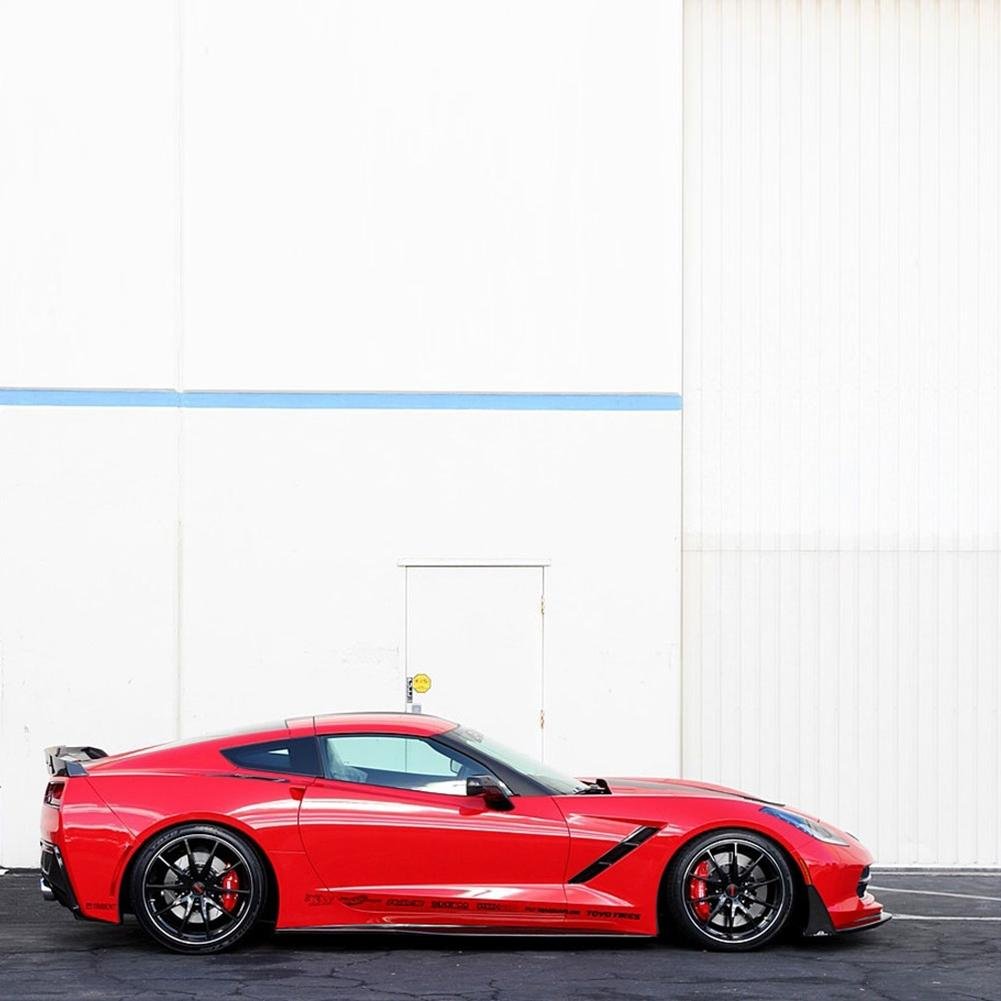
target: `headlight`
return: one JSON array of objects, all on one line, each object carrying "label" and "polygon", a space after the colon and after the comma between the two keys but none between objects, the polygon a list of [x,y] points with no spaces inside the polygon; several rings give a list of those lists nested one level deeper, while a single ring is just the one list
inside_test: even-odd
[{"label": "headlight", "polygon": [[820,823],[790,811],[769,806],[761,807],[761,812],[773,816],[790,824],[806,834],[826,843],[843,846],[848,846],[848,842]]}]

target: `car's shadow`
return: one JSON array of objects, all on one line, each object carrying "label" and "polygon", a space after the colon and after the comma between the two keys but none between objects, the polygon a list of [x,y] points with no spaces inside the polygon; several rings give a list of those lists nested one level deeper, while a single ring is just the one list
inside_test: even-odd
[{"label": "car's shadow", "polygon": [[[570,953],[670,951],[687,954],[700,951],[667,935],[655,938],[639,937],[557,934],[535,934],[505,935],[486,932],[442,934],[396,930],[389,932],[346,932],[333,930],[327,931],[296,932],[286,931],[265,936],[257,944],[266,943],[277,951],[305,951],[382,952],[406,950],[468,953],[553,952]],[[859,936],[831,936],[808,938],[793,937],[765,947],[762,951],[789,950],[808,953],[835,950],[853,950],[859,946]],[[707,955],[720,956],[703,950]]]},{"label": "car's shadow", "polygon": [[412,950],[450,952],[573,951],[628,950],[635,951],[663,947],[666,943],[658,939],[642,938],[531,934],[507,935],[482,932],[447,934],[399,931],[381,933],[371,932],[347,932],[332,930],[303,933],[290,931],[273,934],[266,939],[275,949],[303,951],[334,948],[354,952]]},{"label": "car's shadow", "polygon": [[[654,938],[642,937],[530,933],[509,935],[486,932],[473,932],[446,934],[402,930],[368,931],[321,930],[305,932],[292,931],[272,932],[260,928],[235,948],[206,958],[243,957],[313,953],[388,953],[408,951],[454,953],[608,953],[674,952],[695,956],[700,951],[667,935]],[[68,941],[65,928],[61,930],[60,948],[105,949],[142,952],[161,951],[146,936],[130,915],[121,926],[113,927],[84,924],[70,925],[74,933],[80,933],[80,942]],[[813,953],[851,951],[865,944],[863,935],[807,938],[790,937],[765,947],[760,953],[782,952]],[[703,951],[704,955],[720,959],[722,954]],[[745,956],[749,953],[735,953],[731,956]]]}]

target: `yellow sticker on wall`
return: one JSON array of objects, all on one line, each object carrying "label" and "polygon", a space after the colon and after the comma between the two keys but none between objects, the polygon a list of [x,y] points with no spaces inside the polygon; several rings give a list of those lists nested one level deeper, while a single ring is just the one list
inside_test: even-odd
[{"label": "yellow sticker on wall", "polygon": [[432,684],[430,676],[424,673],[418,673],[413,678],[412,688],[415,693],[420,694],[426,694],[430,689]]}]

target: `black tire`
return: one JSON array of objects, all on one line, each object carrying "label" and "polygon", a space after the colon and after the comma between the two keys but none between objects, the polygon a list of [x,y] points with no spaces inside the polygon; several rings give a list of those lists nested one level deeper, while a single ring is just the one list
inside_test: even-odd
[{"label": "black tire", "polygon": [[787,925],[794,909],[795,883],[783,852],[773,841],[756,833],[740,830],[722,830],[706,833],[681,850],[668,867],[664,888],[663,907],[670,926],[684,941],[699,948],[720,951],[744,951],[761,947],[776,938]]},{"label": "black tire", "polygon": [[267,884],[264,870],[256,849],[247,839],[227,829],[207,824],[186,824],[163,832],[151,840],[139,853],[132,868],[130,885],[132,908],[140,925],[149,936],[166,948],[180,953],[199,954],[214,953],[233,947],[254,928],[265,904]]}]

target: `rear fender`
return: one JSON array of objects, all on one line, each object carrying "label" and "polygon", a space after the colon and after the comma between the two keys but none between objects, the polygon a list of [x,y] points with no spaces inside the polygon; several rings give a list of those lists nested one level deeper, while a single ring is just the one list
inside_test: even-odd
[{"label": "rear fender", "polygon": [[260,780],[229,775],[111,774],[90,777],[101,793],[132,834],[132,842],[117,867],[116,892],[120,901],[128,901],[127,882],[134,859],[146,844],[159,833],[186,823],[213,824],[242,835],[256,848],[272,880],[272,889],[277,895],[276,925],[282,927],[301,922],[302,903],[315,896],[320,882],[305,853],[298,827],[298,813],[302,787],[310,782]]},{"label": "rear fender", "polygon": [[78,905],[80,917],[118,924],[121,919],[118,897],[119,879],[124,862],[134,842],[132,833],[110,807],[106,804],[86,777],[76,776],[66,781],[58,810],[50,806],[43,806],[43,836],[59,849],[69,882]]}]

